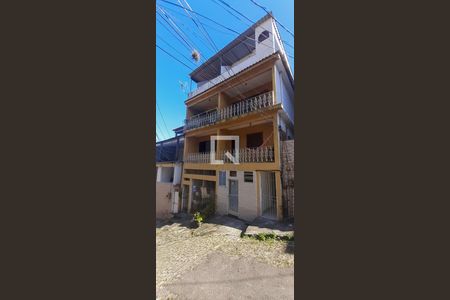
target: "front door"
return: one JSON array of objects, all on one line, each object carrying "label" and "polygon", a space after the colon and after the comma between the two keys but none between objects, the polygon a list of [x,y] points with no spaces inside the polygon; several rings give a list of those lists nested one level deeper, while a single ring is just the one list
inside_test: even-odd
[{"label": "front door", "polygon": [[229,213],[234,215],[238,215],[238,181],[236,180],[229,180]]},{"label": "front door", "polygon": [[262,207],[261,216],[271,219],[277,219],[276,195],[275,172],[260,172],[260,176],[261,180],[260,182],[261,186],[260,185],[261,195],[261,209]]}]

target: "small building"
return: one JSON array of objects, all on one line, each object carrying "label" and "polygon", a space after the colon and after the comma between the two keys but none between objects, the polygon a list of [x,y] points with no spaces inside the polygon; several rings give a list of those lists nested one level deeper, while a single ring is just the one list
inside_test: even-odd
[{"label": "small building", "polygon": [[[283,201],[282,156],[283,142],[294,138],[294,78],[276,24],[271,14],[267,14],[190,74],[190,79],[196,83],[196,88],[188,94],[188,98],[185,102],[186,109],[184,155],[182,208],[192,212],[199,210],[209,203],[214,203],[216,213],[233,215],[248,221],[260,216],[271,219],[280,220],[291,216],[286,216],[288,201]],[[233,136],[238,138],[231,140],[214,140],[213,136]],[[212,159],[224,161],[220,164],[212,163]],[[239,155],[238,165],[232,158]]]},{"label": "small building", "polygon": [[156,214],[157,218],[166,218],[174,213],[178,213],[181,209],[181,194],[180,188],[183,164],[184,134],[183,126],[178,128],[174,129],[175,137],[162,141],[156,142],[156,196],[155,200],[156,208]]}]

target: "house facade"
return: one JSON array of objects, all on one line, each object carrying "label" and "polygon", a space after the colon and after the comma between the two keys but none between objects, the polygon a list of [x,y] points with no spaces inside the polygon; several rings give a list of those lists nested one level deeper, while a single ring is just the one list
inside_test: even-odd
[{"label": "house facade", "polygon": [[156,147],[156,195],[155,197],[156,213],[157,218],[166,218],[171,216],[171,214],[178,213],[181,208],[181,179],[183,167],[184,135],[184,130],[182,126],[178,128],[174,129],[175,137],[162,141],[157,142]]},{"label": "house facade", "polygon": [[[271,15],[267,14],[190,74],[191,80],[197,84],[196,89],[190,92],[186,101],[186,110],[184,152],[184,163],[181,183],[183,192],[181,204],[181,210],[195,212],[210,203],[214,203],[216,214],[230,214],[244,220],[250,221],[259,216],[279,220],[285,218],[282,195],[281,164],[281,142],[294,139],[294,80],[282,42],[275,22]],[[219,164],[213,160],[219,160],[224,162]]]}]

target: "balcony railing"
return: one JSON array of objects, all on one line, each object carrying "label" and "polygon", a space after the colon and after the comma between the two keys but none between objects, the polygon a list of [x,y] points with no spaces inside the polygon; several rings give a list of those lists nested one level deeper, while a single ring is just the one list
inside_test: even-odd
[{"label": "balcony railing", "polygon": [[[239,149],[239,163],[259,163],[274,162],[275,158],[273,146],[263,146],[265,147],[251,148],[245,148]],[[185,156],[184,162],[189,163],[210,163],[211,152],[204,152],[202,153],[190,153]],[[227,152],[226,150],[219,153],[216,151],[216,160],[222,160],[226,163],[233,163],[225,153]],[[236,157],[235,151],[228,151],[235,157]]]},{"label": "balcony railing", "polygon": [[274,105],[274,101],[273,92],[271,91],[244,100],[233,104],[227,107],[221,109],[213,110],[200,114],[194,116],[189,119],[185,120],[186,130],[197,128],[209,125],[214,124],[219,121],[246,114],[250,112],[257,111]]}]

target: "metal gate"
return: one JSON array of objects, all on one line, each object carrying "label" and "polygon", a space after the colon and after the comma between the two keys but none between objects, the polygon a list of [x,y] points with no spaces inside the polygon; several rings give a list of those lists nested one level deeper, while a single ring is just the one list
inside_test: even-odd
[{"label": "metal gate", "polygon": [[237,215],[238,213],[238,181],[236,180],[229,180],[229,213],[232,214]]},{"label": "metal gate", "polygon": [[191,212],[202,211],[206,209],[215,203],[215,181],[200,180],[192,179],[192,188],[191,195],[192,193],[191,204],[191,209],[190,207]]},{"label": "metal gate", "polygon": [[268,218],[273,219],[277,219],[276,195],[275,172],[260,172],[261,182],[261,200],[262,216]]}]

